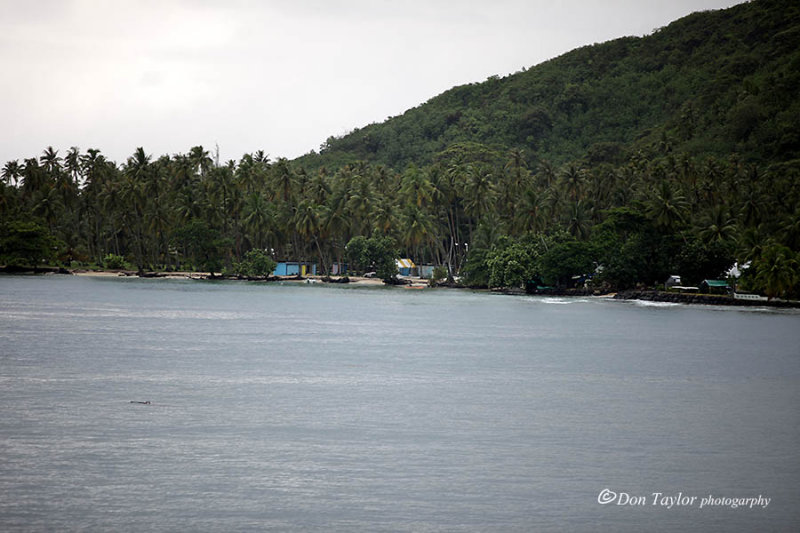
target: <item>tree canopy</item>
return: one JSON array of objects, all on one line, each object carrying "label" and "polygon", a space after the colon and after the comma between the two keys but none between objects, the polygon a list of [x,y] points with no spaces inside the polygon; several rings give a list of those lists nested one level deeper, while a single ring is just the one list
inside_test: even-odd
[{"label": "tree canopy", "polygon": [[221,164],[200,145],[178,154],[155,156],[139,146],[122,165],[106,159],[99,149],[60,151],[48,146],[40,155],[5,163],[0,184],[0,262],[127,263],[138,269],[196,269],[261,276],[275,260],[314,261],[323,275],[348,260],[355,271],[377,270],[384,280],[394,276],[395,257],[410,257],[418,264],[433,264],[475,286],[570,285],[588,277],[612,289],[657,284],[678,273],[691,283],[722,276],[735,261],[750,265],[742,286],[773,296],[800,296],[800,138],[797,131],[800,99],[800,5],[786,0],[758,0],[725,10],[693,14],[641,38],[628,37],[579,49],[514,75],[451,89],[405,114],[327,142],[322,151],[294,160],[272,160],[260,151]]}]

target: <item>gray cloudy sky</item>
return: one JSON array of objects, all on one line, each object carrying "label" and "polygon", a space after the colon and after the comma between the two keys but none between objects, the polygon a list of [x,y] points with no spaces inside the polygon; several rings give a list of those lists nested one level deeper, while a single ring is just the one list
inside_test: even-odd
[{"label": "gray cloudy sky", "polygon": [[317,148],[327,138],[403,112],[454,86],[516,72],[581,46],[628,35],[641,36],[691,12],[733,6],[739,0],[484,0],[478,1],[390,0],[0,0],[0,123],[0,166],[9,160],[38,156],[50,144],[63,153],[71,146],[100,149],[109,158],[121,163],[139,146],[155,156],[185,152],[199,143],[211,151],[218,143],[222,161],[261,149],[274,157],[295,157]]}]

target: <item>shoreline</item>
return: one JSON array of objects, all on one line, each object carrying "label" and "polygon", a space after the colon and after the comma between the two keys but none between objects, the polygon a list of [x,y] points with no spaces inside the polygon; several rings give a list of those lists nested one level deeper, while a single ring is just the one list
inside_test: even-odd
[{"label": "shoreline", "polygon": [[328,278],[329,282],[325,280],[325,276],[309,275],[304,277],[296,276],[270,276],[263,278],[227,277],[218,274],[213,275],[209,272],[193,272],[187,271],[165,272],[147,272],[142,275],[135,271],[125,270],[95,270],[75,269],[67,272],[67,274],[86,277],[138,277],[144,279],[166,279],[216,281],[240,281],[263,282],[323,283],[365,285],[384,285],[380,279],[352,276],[347,276]]},{"label": "shoreline", "polygon": [[724,295],[689,293],[676,293],[653,290],[630,290],[617,293],[613,298],[619,300],[633,300],[684,304],[747,307],[800,308],[800,301],[788,300],[757,300],[737,299],[730,296]]},{"label": "shoreline", "polygon": [[[22,269],[10,269],[0,266],[0,274],[55,274],[102,278],[121,277],[138,277],[144,279],[167,279],[188,280],[274,282],[341,284],[361,286],[386,286],[380,279],[357,276],[334,277],[314,275],[304,276],[270,276],[266,278],[251,278],[225,277],[205,272],[178,271],[174,272],[147,272],[142,275],[133,270],[105,270],[67,269],[63,267],[45,267]],[[528,293],[521,289],[509,289],[489,289],[489,291],[508,295],[574,297],[589,297],[620,300],[631,300],[696,305],[705,305],[735,307],[763,307],[793,309],[800,309],[800,301],[788,300],[754,300],[736,299],[726,295],[702,294],[694,293],[690,294],[641,289],[602,293],[589,289],[564,289],[533,293]],[[395,286],[408,289],[419,289],[430,288],[426,279],[405,279],[403,283]],[[441,288],[455,288],[471,290],[480,290],[468,287],[443,284]]]},{"label": "shoreline", "polygon": [[519,295],[551,297],[610,299],[624,301],[624,300],[692,305],[720,306],[729,307],[764,307],[790,309],[800,309],[800,301],[790,300],[758,300],[736,299],[727,295],[723,295],[692,293],[679,293],[662,291],[651,289],[637,289],[605,292],[591,289],[557,289],[532,293],[528,293],[521,289],[491,289],[491,291],[508,295]]},{"label": "shoreline", "polygon": [[266,283],[280,282],[301,283],[341,284],[363,286],[381,286],[385,285],[380,279],[357,276],[339,276],[335,277],[315,275],[309,275],[302,277],[297,275],[287,276],[249,277],[231,277],[218,274],[213,275],[209,272],[193,272],[187,271],[165,272],[147,272],[142,275],[135,271],[125,270],[95,270],[76,269],[60,273],[88,277],[136,277],[144,279],[165,279],[211,281],[244,281]]},{"label": "shoreline", "polygon": [[329,277],[317,275],[310,275],[303,277],[297,275],[289,276],[273,276],[253,278],[237,277],[228,277],[208,272],[182,271],[169,272],[151,271],[140,273],[134,270],[119,269],[105,270],[93,270],[80,268],[70,269],[63,267],[44,267],[28,268],[0,266],[0,275],[6,274],[11,275],[17,274],[26,275],[72,275],[82,277],[114,278],[119,277],[126,277],[146,279],[160,279],[226,281],[281,282],[312,283],[353,284],[360,285],[384,285],[381,279],[356,276]]}]

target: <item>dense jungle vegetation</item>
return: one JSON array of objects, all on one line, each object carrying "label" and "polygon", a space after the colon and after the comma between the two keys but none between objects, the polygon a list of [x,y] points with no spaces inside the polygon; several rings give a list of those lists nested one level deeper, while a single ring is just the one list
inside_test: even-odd
[{"label": "dense jungle vegetation", "polygon": [[4,164],[0,192],[0,264],[129,264],[139,269],[188,269],[245,272],[259,250],[276,259],[316,261],[324,273],[335,262],[363,263],[352,251],[369,244],[422,263],[440,264],[472,286],[510,287],[544,285],[571,286],[584,275],[594,274],[593,284],[619,288],[662,283],[671,274],[681,274],[686,285],[721,276],[736,261],[750,264],[740,284],[770,296],[800,296],[800,6],[790,1],[758,0],[725,10],[692,14],[643,38],[628,37],[583,48],[511,76],[455,88],[398,117],[328,140],[322,148],[294,161],[269,159],[262,151],[220,165],[204,147],[155,158],[140,147],[122,165],[107,160],[98,149],[58,151],[49,147],[39,156]]}]

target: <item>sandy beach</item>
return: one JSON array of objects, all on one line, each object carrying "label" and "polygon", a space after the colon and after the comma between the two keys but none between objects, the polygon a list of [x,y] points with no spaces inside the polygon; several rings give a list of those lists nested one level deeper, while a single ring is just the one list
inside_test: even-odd
[{"label": "sandy beach", "polygon": [[[197,272],[179,271],[177,272],[165,272],[149,273],[143,277],[162,279],[190,279],[201,280],[208,279],[212,274],[208,272]],[[91,270],[77,269],[70,272],[76,276],[99,277],[139,277],[135,271],[121,270]],[[268,281],[279,281],[299,283],[317,282],[324,283],[323,276],[313,275],[299,279],[295,276],[279,276],[273,277]],[[349,284],[354,285],[379,286],[384,284],[380,279],[355,276],[348,276]],[[427,280],[413,280],[411,285],[406,286],[408,287],[421,288],[427,285]]]}]

